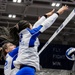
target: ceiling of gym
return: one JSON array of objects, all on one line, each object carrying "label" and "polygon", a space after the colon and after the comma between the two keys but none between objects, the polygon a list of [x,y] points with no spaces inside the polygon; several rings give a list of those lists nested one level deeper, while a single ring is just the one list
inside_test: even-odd
[{"label": "ceiling of gym", "polygon": [[[69,6],[69,10],[64,13],[62,13],[64,14],[59,16],[59,17],[53,25],[43,33],[41,33],[43,34],[39,36],[41,42],[46,42],[52,35],[56,30],[62,23],[71,12],[75,7],[75,0],[22,0],[22,2],[20,3],[13,2],[13,0],[0,0],[0,26],[10,27],[14,26],[17,22],[23,19],[27,20],[31,22],[33,25],[38,19],[38,17],[43,15],[49,11],[52,11],[50,10],[54,9],[58,10],[61,6],[66,4],[67,5]],[[58,44],[74,45],[75,45],[75,15],[72,19],[60,33],[55,37],[51,43]],[[51,6],[52,2],[60,3],[60,6],[59,7]],[[8,16],[9,14],[16,15],[16,18],[9,18]]]}]

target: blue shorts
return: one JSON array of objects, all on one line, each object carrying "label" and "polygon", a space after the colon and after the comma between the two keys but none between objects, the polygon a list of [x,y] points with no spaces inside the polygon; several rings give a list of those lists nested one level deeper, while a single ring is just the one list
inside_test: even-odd
[{"label": "blue shorts", "polygon": [[16,74],[17,75],[35,75],[35,69],[31,67],[24,67],[20,69]]}]

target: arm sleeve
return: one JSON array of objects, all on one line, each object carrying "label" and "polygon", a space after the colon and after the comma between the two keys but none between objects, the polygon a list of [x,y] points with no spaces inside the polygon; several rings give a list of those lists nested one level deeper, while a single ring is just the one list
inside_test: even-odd
[{"label": "arm sleeve", "polygon": [[47,17],[43,16],[34,24],[33,28],[36,28],[40,25],[42,25],[40,24],[46,20],[46,18]]},{"label": "arm sleeve", "polygon": [[58,14],[54,13],[54,14],[46,19],[41,25],[43,26],[40,30],[40,32],[43,32],[44,31],[52,25],[58,17]]}]

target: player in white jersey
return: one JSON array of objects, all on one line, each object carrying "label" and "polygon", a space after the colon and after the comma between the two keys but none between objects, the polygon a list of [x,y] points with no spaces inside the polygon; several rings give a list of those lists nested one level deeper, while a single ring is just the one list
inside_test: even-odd
[{"label": "player in white jersey", "polygon": [[4,75],[16,75],[16,72],[20,69],[15,68],[13,64],[13,61],[16,59],[18,51],[18,46],[17,48],[14,44],[7,42],[9,43],[5,43],[2,47],[2,56],[3,56],[5,60],[4,71]]},{"label": "player in white jersey", "polygon": [[[16,48],[14,47],[17,47],[13,44],[9,42],[7,43],[5,43],[0,50],[3,50],[0,52],[2,52],[2,56],[1,57],[3,56],[6,62],[5,61],[4,70],[4,74],[7,75],[16,75],[16,74],[19,69],[15,68],[14,64],[13,63],[14,60],[16,59],[18,51],[18,47]],[[54,11],[53,9],[52,11],[48,13],[48,16],[52,14]],[[14,48],[15,48],[15,49],[14,50]]]},{"label": "player in white jersey", "polygon": [[43,16],[35,23],[33,27],[32,26],[28,21],[23,20],[21,21],[15,26],[17,33],[19,33],[20,40],[19,43],[19,49],[18,56],[16,60],[14,62],[15,67],[20,69],[17,73],[16,75],[35,75],[35,71],[40,69],[39,66],[39,56],[37,50],[39,45],[39,41],[38,38],[39,34],[43,32],[53,24],[58,17],[58,15],[62,14],[64,11],[68,9],[68,5],[67,7],[66,5],[62,7],[56,12],[58,13],[54,13],[52,16],[48,17],[48,14],[47,14]]},{"label": "player in white jersey", "polygon": [[[16,59],[18,51],[18,47],[16,48],[14,47],[17,47],[11,43],[7,42],[9,43],[5,43],[0,50],[2,50],[3,57],[5,58],[6,62],[5,63],[4,70],[4,74],[7,75],[16,75],[16,72],[20,69],[15,68],[13,64],[13,61]],[[52,14],[54,11],[53,9],[52,11],[48,13],[48,16]],[[2,56],[1,55],[1,57],[2,57]],[[15,48],[15,49],[14,49],[14,48]]]}]

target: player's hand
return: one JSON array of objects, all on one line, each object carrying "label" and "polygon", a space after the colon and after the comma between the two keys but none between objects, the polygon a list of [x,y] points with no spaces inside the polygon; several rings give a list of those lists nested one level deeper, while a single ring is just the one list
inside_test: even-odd
[{"label": "player's hand", "polygon": [[64,11],[68,10],[68,6],[66,5],[64,6],[62,6],[57,12],[59,15],[63,13]]}]

